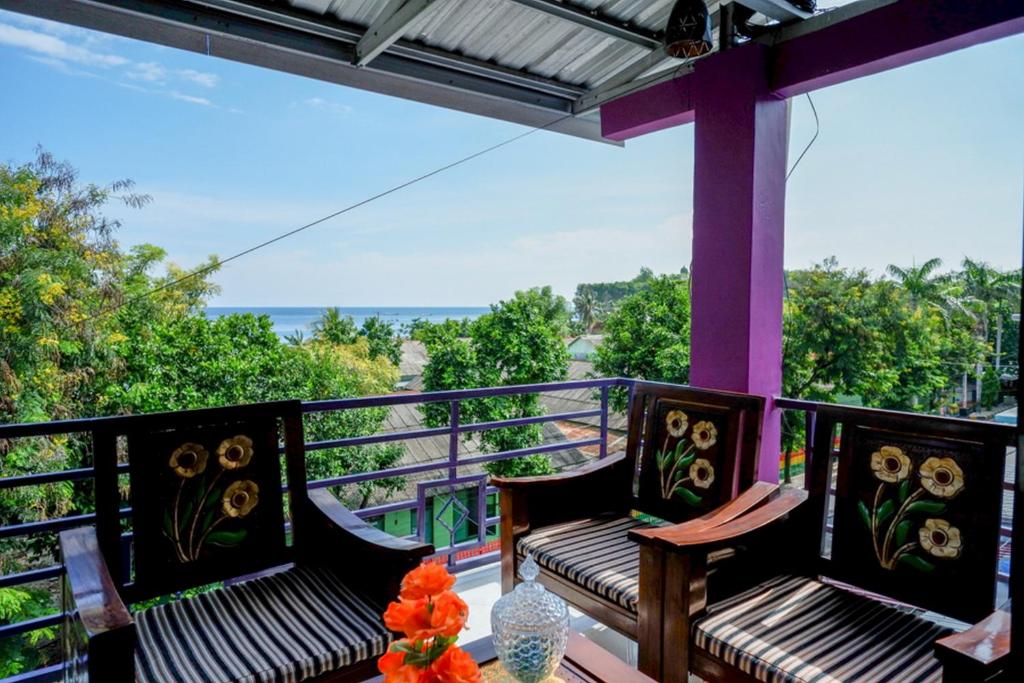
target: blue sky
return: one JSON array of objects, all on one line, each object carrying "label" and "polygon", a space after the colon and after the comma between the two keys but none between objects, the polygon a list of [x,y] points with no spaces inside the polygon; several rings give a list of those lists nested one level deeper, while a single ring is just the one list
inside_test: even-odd
[{"label": "blue sky", "polygon": [[[84,179],[101,183],[128,176],[156,201],[143,210],[108,209],[125,220],[119,238],[124,245],[149,242],[165,247],[174,261],[188,267],[211,254],[225,256],[524,130],[518,126],[0,11],[1,160],[18,163],[29,160],[37,143],[78,166]],[[548,283],[569,296],[578,282],[629,278],[643,266],[675,272],[690,259],[694,127],[684,126],[631,141],[623,149],[542,131],[503,149],[229,265],[215,277],[223,290],[215,305],[486,305],[522,288]],[[1024,36],[1019,36],[815,93],[822,134],[788,184],[786,266],[800,268],[835,254],[843,265],[864,266],[879,274],[888,263],[906,264],[939,255],[950,267],[967,255],[1007,268],[1020,266],[1024,178]],[[791,159],[803,148],[815,129],[806,98],[794,101]]]}]

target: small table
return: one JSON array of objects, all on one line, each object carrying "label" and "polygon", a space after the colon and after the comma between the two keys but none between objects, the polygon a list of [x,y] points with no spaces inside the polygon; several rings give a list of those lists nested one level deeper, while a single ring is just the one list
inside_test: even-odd
[{"label": "small table", "polygon": [[[652,679],[641,673],[599,646],[576,633],[570,633],[566,654],[550,682],[560,681],[566,683],[656,683]],[[513,679],[503,669],[497,659],[491,639],[487,638],[468,644],[465,648],[480,665],[485,683],[511,683]]]}]

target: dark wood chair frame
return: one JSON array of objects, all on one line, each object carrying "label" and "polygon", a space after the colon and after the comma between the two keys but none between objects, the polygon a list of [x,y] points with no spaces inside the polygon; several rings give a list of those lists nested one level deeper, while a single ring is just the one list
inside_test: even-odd
[{"label": "dark wood chair frame", "polygon": [[[511,591],[518,580],[517,543],[533,529],[605,513],[629,514],[633,510],[646,511],[644,503],[633,494],[648,403],[655,398],[666,397],[694,405],[729,409],[737,431],[737,457],[726,476],[735,497],[729,502],[687,523],[691,525],[712,527],[729,521],[763,504],[776,494],[778,485],[756,481],[757,456],[764,405],[763,398],[742,394],[704,390],[662,383],[638,382],[631,390],[627,449],[569,472],[545,476],[513,478],[494,477],[491,482],[500,489],[502,592]],[[666,608],[662,598],[662,588],[669,563],[662,547],[640,546],[639,608],[636,614],[541,567],[540,581],[549,589],[585,613],[630,638],[639,641],[639,669],[649,676],[660,680],[663,652],[672,652],[677,644],[663,636]]]},{"label": "dark wood chair frame", "polygon": [[[280,420],[283,427],[293,543],[286,550],[286,564],[328,566],[356,593],[383,607],[397,595],[402,576],[434,551],[432,546],[394,537],[367,524],[343,506],[327,489],[307,490],[301,405],[297,400],[272,403],[114,418],[94,430],[94,458],[97,525],[68,530],[59,535],[65,570],[64,599],[70,613],[64,636],[65,665],[83,669],[93,682],[134,681],[135,624],[127,605],[152,596],[140,594],[125,578],[127,562],[122,543],[119,507],[117,441],[119,435],[142,430],[185,428],[196,423],[212,423],[259,417]],[[376,660],[371,658],[341,670],[329,672],[315,679],[318,683],[360,681],[377,675]]]},{"label": "dark wood chair frame", "polygon": [[[631,538],[664,557],[663,610],[667,618],[663,639],[677,647],[672,658],[664,660],[661,680],[671,683],[685,683],[690,672],[707,681],[751,683],[758,680],[717,657],[694,646],[691,625],[706,612],[709,588],[718,596],[734,594],[761,579],[785,573],[825,578],[837,569],[822,554],[832,464],[835,427],[857,425],[915,434],[924,420],[928,420],[927,438],[952,438],[980,444],[987,456],[1005,463],[1006,447],[1013,443],[1014,430],[1006,425],[839,406],[819,407],[813,451],[809,464],[807,490],[783,489],[776,498],[720,525],[689,523],[667,528],[632,531]],[[957,682],[1003,680],[1010,654],[1010,602],[994,608],[995,569],[992,578],[993,597],[989,615],[965,631],[936,640],[936,654],[943,666],[943,679]],[[708,575],[708,556],[721,548],[741,548],[747,559],[748,574]],[[885,595],[874,586],[872,591]]]}]

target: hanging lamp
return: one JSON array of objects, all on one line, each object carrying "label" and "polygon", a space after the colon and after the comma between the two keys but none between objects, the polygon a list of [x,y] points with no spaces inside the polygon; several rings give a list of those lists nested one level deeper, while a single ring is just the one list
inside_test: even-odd
[{"label": "hanging lamp", "polygon": [[665,50],[669,56],[679,58],[694,58],[706,54],[712,50],[712,22],[707,6],[703,0],[676,0],[665,28]]}]

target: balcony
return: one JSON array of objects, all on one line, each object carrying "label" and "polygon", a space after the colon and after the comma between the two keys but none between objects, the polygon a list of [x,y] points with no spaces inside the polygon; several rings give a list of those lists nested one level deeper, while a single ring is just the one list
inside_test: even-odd
[{"label": "balcony", "polygon": [[[622,448],[628,427],[625,417],[610,410],[610,392],[632,392],[635,382],[625,377],[426,393],[402,393],[383,396],[304,402],[301,409],[306,422],[324,415],[382,408],[389,410],[388,431],[372,435],[305,443],[305,454],[331,455],[346,449],[378,444],[402,444],[404,453],[394,468],[356,473],[308,482],[308,489],[329,489],[346,501],[362,500],[366,505],[354,511],[359,517],[394,535],[432,543],[437,549],[430,561],[442,562],[463,576],[458,587],[471,607],[469,640],[489,635],[489,608],[500,595],[497,498],[484,469],[488,464],[540,454],[549,455],[556,470],[570,469],[608,456]],[[0,576],[0,587],[41,586],[54,595],[62,572],[55,544],[57,532],[94,523],[94,511],[41,520],[26,514],[22,522],[0,528],[0,540],[21,540],[21,547],[31,549],[33,568]],[[141,417],[128,416],[0,426],[0,441],[45,439],[51,444],[73,435],[86,444],[113,421],[126,428]],[[460,420],[460,406],[467,401],[526,394],[538,395],[544,405],[562,410],[537,416],[482,423],[465,423]],[[779,456],[779,479],[796,488],[803,485],[801,461],[812,454],[818,403],[789,399],[776,399],[778,408],[796,414],[804,426],[805,446],[792,457]],[[94,471],[86,468],[0,478],[0,491],[20,490],[42,495],[46,486],[65,485],[90,492]],[[474,436],[482,431],[541,424],[544,440],[528,448],[492,453],[482,452]],[[1014,449],[1008,448],[999,558],[999,593],[1005,597],[1009,572]],[[635,665],[636,646],[612,630],[575,611],[574,627]],[[0,638],[22,638],[60,627],[65,617],[54,599],[52,612],[25,621],[0,625]],[[61,664],[56,656],[48,666],[7,681],[50,681],[61,677]],[[429,404],[447,409],[447,425],[424,428],[420,407]],[[133,552],[132,509],[122,506],[120,513],[126,524],[120,541],[126,558]],[[356,495],[359,486],[386,480],[392,483],[386,494]],[[1005,427],[1008,446],[1014,429]],[[44,635],[39,643],[45,648],[50,640]],[[120,464],[119,473],[127,473],[127,464]]]}]

